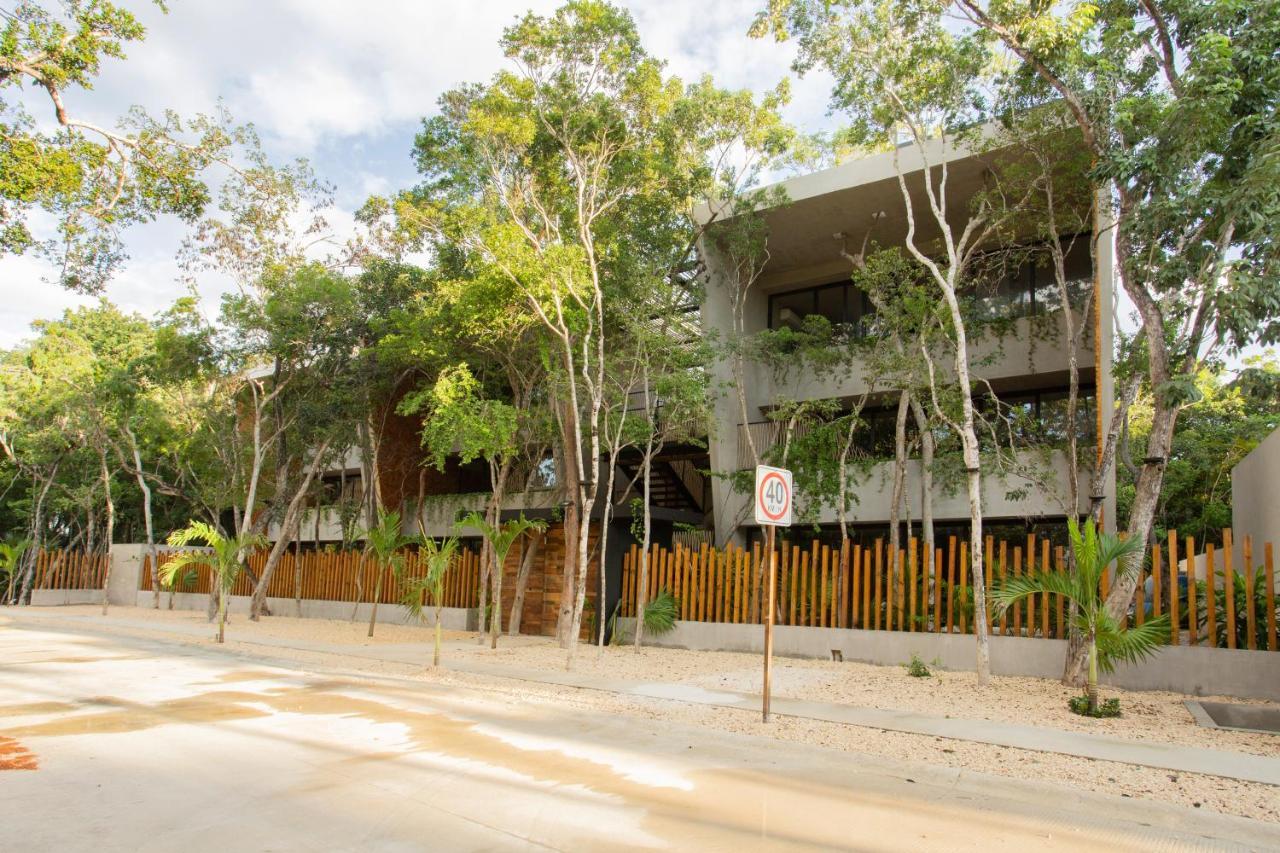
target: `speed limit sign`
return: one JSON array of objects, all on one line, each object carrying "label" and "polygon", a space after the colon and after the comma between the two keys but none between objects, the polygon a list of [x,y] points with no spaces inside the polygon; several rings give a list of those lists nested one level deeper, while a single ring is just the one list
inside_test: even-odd
[{"label": "speed limit sign", "polygon": [[767,466],[757,466],[755,482],[755,520],[759,525],[789,527],[792,521],[793,485],[792,474],[789,470]]}]

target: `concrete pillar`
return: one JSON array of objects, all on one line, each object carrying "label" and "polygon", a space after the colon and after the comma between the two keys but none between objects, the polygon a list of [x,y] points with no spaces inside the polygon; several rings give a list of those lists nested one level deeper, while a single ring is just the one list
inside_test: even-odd
[{"label": "concrete pillar", "polygon": [[113,605],[136,605],[147,547],[145,544],[113,544],[110,549],[111,571],[108,587],[108,602]]}]

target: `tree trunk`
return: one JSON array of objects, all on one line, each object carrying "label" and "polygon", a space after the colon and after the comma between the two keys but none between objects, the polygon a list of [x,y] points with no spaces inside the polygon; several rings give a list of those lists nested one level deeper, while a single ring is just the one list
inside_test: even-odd
[{"label": "tree trunk", "polygon": [[107,559],[103,582],[102,615],[107,615],[109,602],[108,594],[112,567],[111,547],[114,534],[114,504],[111,492],[111,483],[110,474],[107,466],[105,449],[99,448],[100,472],[104,489],[105,503],[105,521],[104,534]]},{"label": "tree trunk", "polygon": [[513,637],[520,633],[528,580],[533,562],[545,538],[545,533],[535,537],[529,545],[524,549],[517,575],[511,616],[508,623],[508,634]]},{"label": "tree trunk", "polygon": [[143,498],[144,524],[150,571],[150,578],[153,591],[153,609],[160,609],[160,587],[158,567],[158,556],[154,538],[152,507],[152,494],[143,472],[141,454],[135,435],[129,427],[125,426],[124,431],[129,440],[134,463],[136,481]]},{"label": "tree trunk", "polygon": [[292,496],[280,525],[279,534],[269,553],[261,575],[254,588],[250,604],[250,620],[257,621],[264,612],[269,584],[282,555],[300,522],[301,509],[315,475],[323,464],[330,442],[326,439],[315,452],[304,472],[303,480]]},{"label": "tree trunk", "polygon": [[642,645],[646,605],[648,596],[649,568],[649,556],[651,544],[651,468],[652,458],[651,445],[647,445],[647,450],[642,463],[643,491],[643,524],[636,609],[634,647],[638,651]]},{"label": "tree trunk", "polygon": [[[497,648],[498,638],[502,628],[502,601],[504,565],[499,564],[499,555],[491,546],[490,553],[493,564],[491,571],[492,601],[492,612],[489,628],[491,650]],[[490,505],[492,518],[489,523],[495,530],[500,528],[501,507],[505,497],[505,489],[510,473],[512,463],[510,457],[507,457],[495,468],[491,462],[491,483],[493,490]],[[505,562],[505,554],[501,559]]]},{"label": "tree trunk", "polygon": [[891,588],[895,588],[903,583],[903,568],[899,563],[898,557],[902,544],[900,527],[901,523],[901,511],[904,500],[906,464],[906,441],[905,432],[906,420],[910,405],[910,395],[907,390],[900,391],[895,423],[895,455],[892,476],[890,513],[889,520],[889,565],[892,582]]},{"label": "tree trunk", "polygon": [[383,577],[386,571],[387,566],[379,565],[377,575],[371,610],[371,615],[367,635],[368,639],[374,637],[374,630],[376,623],[377,611],[380,600],[380,596],[383,582]]}]

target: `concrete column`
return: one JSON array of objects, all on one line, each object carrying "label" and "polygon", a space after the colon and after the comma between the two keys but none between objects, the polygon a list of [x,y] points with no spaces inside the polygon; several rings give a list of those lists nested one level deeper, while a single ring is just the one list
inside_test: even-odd
[{"label": "concrete column", "polygon": [[108,600],[110,604],[133,606],[137,603],[137,592],[140,586],[145,556],[148,548],[145,544],[113,544],[110,549],[111,571],[108,587]]}]

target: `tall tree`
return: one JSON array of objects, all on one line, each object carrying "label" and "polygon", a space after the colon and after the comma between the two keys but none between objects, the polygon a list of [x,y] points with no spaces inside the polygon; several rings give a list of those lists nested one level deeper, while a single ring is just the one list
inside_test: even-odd
[{"label": "tall tree", "polygon": [[606,356],[616,313],[643,304],[650,288],[674,286],[689,276],[695,243],[708,222],[694,218],[695,203],[706,197],[729,198],[757,176],[763,152],[777,152],[791,138],[776,116],[777,98],[758,106],[749,95],[721,91],[705,80],[690,86],[663,75],[661,63],[645,53],[629,14],[596,0],[574,0],[547,18],[530,14],[505,31],[501,45],[512,66],[488,83],[454,90],[441,99],[441,115],[426,121],[414,152],[426,182],[402,200],[401,213],[416,225],[460,244],[508,285],[542,325],[554,367],[564,485],[570,498],[565,512],[566,558],[559,632],[572,666],[585,602],[590,527],[599,496]]}]

